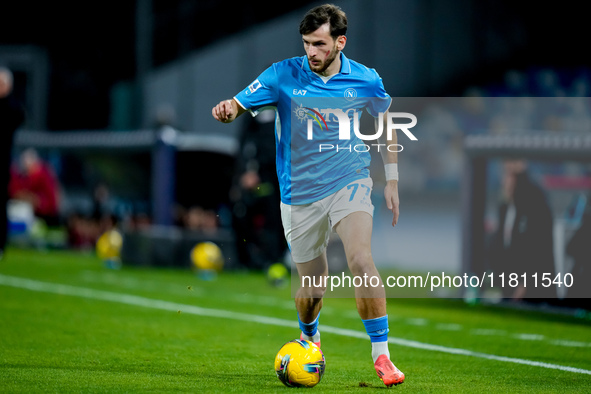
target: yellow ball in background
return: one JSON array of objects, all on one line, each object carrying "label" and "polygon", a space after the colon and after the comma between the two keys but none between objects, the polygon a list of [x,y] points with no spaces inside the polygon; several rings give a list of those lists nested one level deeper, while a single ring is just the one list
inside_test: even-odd
[{"label": "yellow ball in background", "polygon": [[267,271],[267,278],[270,284],[277,287],[283,287],[287,282],[289,276],[289,272],[283,263],[275,263],[270,265]]},{"label": "yellow ball in background", "polygon": [[223,269],[224,260],[222,252],[220,248],[215,243],[207,241],[199,243],[191,250],[191,260],[195,268],[202,270],[207,270],[219,272]]},{"label": "yellow ball in background", "polygon": [[110,230],[102,234],[98,239],[96,243],[96,250],[97,256],[103,260],[115,260],[119,259],[123,242],[123,238],[121,234],[116,230]]}]

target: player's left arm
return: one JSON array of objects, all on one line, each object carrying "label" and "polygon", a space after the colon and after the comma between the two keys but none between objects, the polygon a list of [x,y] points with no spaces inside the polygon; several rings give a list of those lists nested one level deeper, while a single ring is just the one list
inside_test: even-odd
[{"label": "player's left arm", "polygon": [[[386,148],[380,149],[381,155],[384,163],[386,176],[386,185],[384,190],[384,194],[386,201],[386,205],[393,215],[392,225],[395,226],[397,223],[399,215],[398,175],[398,170],[397,165],[398,161],[397,146],[397,139],[396,130],[392,131],[391,139],[388,140],[387,131],[387,110],[383,117],[374,119],[376,128],[379,126],[378,122],[383,121],[383,132],[379,140],[379,144],[384,144]],[[394,145],[391,150],[387,149],[389,145]]]}]

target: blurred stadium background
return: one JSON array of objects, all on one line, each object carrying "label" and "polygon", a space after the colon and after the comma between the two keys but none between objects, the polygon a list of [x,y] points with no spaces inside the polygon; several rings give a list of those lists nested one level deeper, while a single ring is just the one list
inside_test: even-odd
[{"label": "blurred stadium background", "polygon": [[[274,196],[272,183],[245,197],[242,174],[262,165],[269,146],[254,129],[264,133],[265,127],[245,118],[228,126],[217,123],[211,116],[211,107],[246,86],[270,63],[304,54],[297,28],[303,13],[318,2],[140,0],[119,2],[50,3],[26,1],[3,3],[3,21],[0,25],[0,62],[15,73],[15,96],[26,106],[27,120],[16,136],[13,158],[32,146],[52,166],[60,182],[60,222],[67,235],[60,247],[92,249],[100,231],[92,218],[96,209],[115,216],[124,236],[124,263],[147,265],[189,266],[191,248],[199,241],[213,241],[222,247],[228,268],[264,268],[277,260],[284,248],[279,227],[270,218],[279,214],[243,200]],[[402,215],[393,242],[376,239],[375,259],[380,266],[452,272],[474,269],[475,260],[484,258],[484,234],[495,226],[496,205],[500,191],[500,157],[526,158],[534,160],[529,168],[548,194],[555,222],[556,260],[566,268],[565,246],[581,222],[591,184],[589,163],[591,55],[584,45],[586,18],[579,2],[567,0],[560,3],[515,1],[423,0],[333,1],[347,12],[350,24],[346,55],[377,70],[392,97],[473,97],[464,113],[474,114],[461,124],[445,107],[431,106],[422,121],[438,125],[434,133],[426,126],[417,129],[418,142],[400,155]],[[376,229],[386,228],[390,219],[381,203],[379,182],[382,172],[379,158],[376,163]],[[549,97],[543,117],[530,109],[532,100],[503,101],[502,97]],[[558,155],[547,154],[574,135],[588,138]],[[534,137],[550,135],[561,138],[540,149]],[[252,244],[242,251],[236,240],[254,233]],[[512,136],[525,136],[534,142],[519,145]],[[248,207],[257,211],[247,218]]]}]

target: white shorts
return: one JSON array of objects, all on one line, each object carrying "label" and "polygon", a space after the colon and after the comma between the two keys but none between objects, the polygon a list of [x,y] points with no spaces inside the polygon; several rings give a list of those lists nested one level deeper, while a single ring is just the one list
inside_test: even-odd
[{"label": "white shorts", "polygon": [[338,191],[318,201],[309,204],[299,205],[288,205],[281,202],[281,213],[285,236],[291,251],[292,259],[295,263],[302,263],[307,262],[321,255],[326,248],[332,230],[338,222],[353,212],[366,212],[373,217],[374,208],[371,201],[371,193],[373,184],[372,179],[368,177],[350,183]]}]

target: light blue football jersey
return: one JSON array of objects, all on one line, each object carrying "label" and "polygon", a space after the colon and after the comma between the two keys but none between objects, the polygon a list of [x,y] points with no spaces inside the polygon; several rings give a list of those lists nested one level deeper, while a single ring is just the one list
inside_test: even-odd
[{"label": "light blue football jersey", "polygon": [[326,108],[340,108],[349,115],[354,113],[349,110],[354,109],[357,117],[365,110],[375,117],[389,109],[391,99],[385,90],[381,79],[375,70],[349,59],[341,52],[341,71],[325,82],[319,75],[311,71],[306,56],[291,58],[274,64],[266,70],[249,86],[234,97],[239,104],[254,116],[264,109],[272,108],[276,110],[275,130],[276,146],[276,165],[283,204],[302,205],[317,201],[337,191],[353,181],[369,177],[370,154],[363,147],[372,142],[360,139],[353,131],[355,116],[350,116],[350,138],[339,138],[339,120],[336,115],[325,114]]}]

